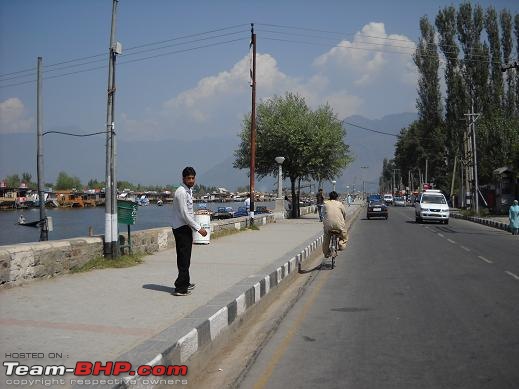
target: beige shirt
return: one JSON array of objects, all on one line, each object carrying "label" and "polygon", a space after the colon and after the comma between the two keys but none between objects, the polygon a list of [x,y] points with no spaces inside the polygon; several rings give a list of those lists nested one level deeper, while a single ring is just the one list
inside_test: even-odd
[{"label": "beige shirt", "polygon": [[324,230],[327,231],[334,229],[343,230],[346,228],[345,218],[346,220],[346,211],[344,206],[342,202],[335,200],[328,200],[324,202],[323,213],[323,222]]}]

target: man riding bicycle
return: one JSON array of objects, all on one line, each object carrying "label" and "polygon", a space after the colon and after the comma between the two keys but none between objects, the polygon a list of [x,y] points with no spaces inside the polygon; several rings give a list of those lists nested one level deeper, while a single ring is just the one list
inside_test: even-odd
[{"label": "man riding bicycle", "polygon": [[323,208],[323,217],[324,237],[322,249],[325,257],[327,258],[331,255],[329,247],[331,235],[333,233],[337,234],[339,238],[339,250],[344,250],[346,246],[346,212],[343,203],[339,201],[337,192],[333,191],[328,195],[331,200],[325,201]]}]

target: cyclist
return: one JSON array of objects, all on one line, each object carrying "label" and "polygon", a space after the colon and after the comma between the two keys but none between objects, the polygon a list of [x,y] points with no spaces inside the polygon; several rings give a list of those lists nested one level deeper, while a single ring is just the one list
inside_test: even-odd
[{"label": "cyclist", "polygon": [[331,255],[329,247],[332,231],[337,233],[339,237],[339,250],[344,250],[346,246],[346,211],[342,202],[338,200],[338,196],[337,192],[333,191],[329,193],[329,200],[324,202],[323,211],[323,219],[324,237],[322,249],[325,257],[327,258]]}]

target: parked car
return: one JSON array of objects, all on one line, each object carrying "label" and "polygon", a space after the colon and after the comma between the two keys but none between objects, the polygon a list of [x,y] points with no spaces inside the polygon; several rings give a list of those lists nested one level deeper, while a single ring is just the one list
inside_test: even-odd
[{"label": "parked car", "polygon": [[246,207],[238,207],[238,209],[235,213],[234,211],[234,217],[239,217],[248,216],[249,214]]},{"label": "parked car", "polygon": [[449,206],[445,197],[439,190],[425,190],[418,198],[415,204],[415,219],[417,223],[425,221],[438,221],[445,224],[449,224]]},{"label": "parked car", "polygon": [[386,205],[392,205],[393,203],[393,195],[391,194],[384,194],[383,199],[384,197],[384,203],[385,201]]},{"label": "parked car", "polygon": [[395,198],[394,196],[394,206],[401,206],[405,207],[406,206],[406,202],[405,198],[400,196],[396,196]]},{"label": "parked car", "polygon": [[232,218],[234,214],[234,211],[232,207],[218,207],[216,212],[212,215],[213,219],[219,220]]},{"label": "parked car", "polygon": [[382,217],[386,219],[387,221],[388,217],[388,208],[384,201],[380,198],[374,198],[373,200],[368,203],[367,212],[367,218],[368,220],[375,217]]}]

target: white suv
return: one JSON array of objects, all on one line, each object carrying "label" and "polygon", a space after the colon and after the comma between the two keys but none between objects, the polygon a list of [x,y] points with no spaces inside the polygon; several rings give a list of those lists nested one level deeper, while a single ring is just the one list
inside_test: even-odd
[{"label": "white suv", "polygon": [[419,223],[423,221],[440,221],[441,223],[448,224],[449,220],[449,207],[445,196],[438,190],[426,190],[419,196],[415,205],[415,212],[416,222]]}]

